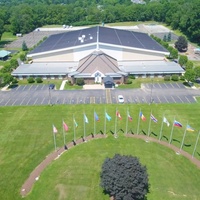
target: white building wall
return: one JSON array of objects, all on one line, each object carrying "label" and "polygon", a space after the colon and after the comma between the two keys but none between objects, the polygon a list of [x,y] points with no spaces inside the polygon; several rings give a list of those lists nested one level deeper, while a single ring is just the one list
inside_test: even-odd
[{"label": "white building wall", "polygon": [[100,50],[104,52],[106,54],[116,59],[117,60],[121,60],[123,59],[123,55],[122,48],[115,47],[103,45],[99,45]]},{"label": "white building wall", "polygon": [[91,45],[93,46],[80,47],[76,49],[73,50],[74,57],[74,61],[78,61],[87,56],[96,50],[96,45]]},{"label": "white building wall", "polygon": [[69,51],[58,52],[50,53],[38,56],[36,56],[32,57],[35,63],[36,62],[63,62],[74,61],[74,59],[73,50],[67,50]]},{"label": "white building wall", "polygon": [[155,53],[145,52],[131,51],[123,49],[123,51],[122,60],[133,61],[141,60],[145,61],[152,60],[162,60],[164,59],[164,55],[157,54]]}]

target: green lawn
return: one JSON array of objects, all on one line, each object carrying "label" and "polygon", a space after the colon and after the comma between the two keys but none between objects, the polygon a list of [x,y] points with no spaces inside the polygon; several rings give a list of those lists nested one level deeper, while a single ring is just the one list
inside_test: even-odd
[{"label": "green lawn", "polygon": [[[118,85],[118,88],[122,89],[135,88],[140,88],[141,86],[141,84],[150,83],[154,84],[157,83],[175,83],[175,81],[165,81],[163,77],[161,78],[156,77],[152,78],[146,77],[148,78],[143,78],[129,79],[133,81],[132,82],[131,84],[124,84]],[[183,82],[181,81],[176,81],[179,82]]]},{"label": "green lawn", "polygon": [[[57,90],[58,88],[58,91],[62,83],[62,80],[58,79],[43,79],[43,82],[41,83],[36,83],[38,82],[32,83],[29,85],[34,84],[55,84]],[[25,79],[21,80],[18,80],[18,84],[21,85],[28,85],[29,84],[27,80]]]},{"label": "green lawn", "polygon": [[[0,167],[1,171],[0,182],[0,195],[1,199],[21,199],[19,192],[22,185],[32,171],[48,154],[54,150],[52,130],[52,123],[56,126],[59,132],[56,139],[58,148],[63,146],[62,125],[62,118],[69,127],[69,131],[66,136],[67,142],[72,141],[74,136],[72,119],[74,114],[78,127],[76,130],[76,138],[80,138],[84,134],[83,123],[83,112],[87,115],[89,122],[85,127],[86,135],[94,133],[94,127],[93,114],[94,108],[100,119],[100,122],[96,123],[96,132],[104,131],[105,126],[104,121],[104,108],[113,119],[106,123],[106,131],[109,137],[80,145],[66,153],[58,160],[45,170],[40,179],[27,199],[60,199],[72,199],[90,199],[110,199],[104,195],[99,187],[99,173],[101,165],[106,156],[110,156],[117,152],[124,154],[130,154],[139,156],[142,162],[147,165],[150,176],[150,193],[147,199],[181,199],[181,195],[185,194],[184,199],[197,199],[200,195],[199,189],[200,185],[199,179],[200,171],[186,159],[181,156],[177,156],[170,150],[157,144],[151,143],[145,143],[140,140],[123,137],[123,133],[119,129],[126,130],[126,112],[128,108],[133,120],[132,122],[128,123],[128,130],[137,131],[138,123],[138,115],[140,108],[147,119],[145,122],[140,121],[139,134],[143,134],[148,132],[150,110],[158,120],[158,124],[151,122],[151,137],[158,137],[160,132],[161,124],[163,113],[171,124],[174,118],[183,124],[183,128],[174,127],[172,144],[180,147],[186,123],[198,130],[200,126],[200,122],[198,117],[200,114],[199,104],[182,104],[142,105],[137,104],[111,105],[83,105],[30,106],[8,107],[0,107]],[[187,132],[183,149],[192,154],[197,135],[197,131],[193,132]],[[172,126],[168,127],[164,124],[163,129],[163,141],[169,139]],[[120,112],[123,119],[115,124],[115,116],[116,106]],[[119,138],[115,141],[111,135],[111,131],[114,132],[115,128],[118,130]],[[200,160],[200,147],[198,145],[195,157]],[[169,191],[176,193],[178,195],[172,195]]]}]

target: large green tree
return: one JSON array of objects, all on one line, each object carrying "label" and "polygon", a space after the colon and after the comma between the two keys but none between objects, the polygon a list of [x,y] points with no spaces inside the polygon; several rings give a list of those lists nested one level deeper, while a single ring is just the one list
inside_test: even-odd
[{"label": "large green tree", "polygon": [[188,46],[188,42],[184,36],[179,36],[178,40],[175,42],[175,47],[179,52],[183,52],[187,51]]},{"label": "large green tree", "polygon": [[138,158],[137,157],[129,156],[124,156],[117,154],[112,158],[106,158],[102,166],[101,177],[101,185],[106,193],[113,197],[114,197],[115,200],[142,200],[148,192],[148,176],[146,167],[141,165]]}]

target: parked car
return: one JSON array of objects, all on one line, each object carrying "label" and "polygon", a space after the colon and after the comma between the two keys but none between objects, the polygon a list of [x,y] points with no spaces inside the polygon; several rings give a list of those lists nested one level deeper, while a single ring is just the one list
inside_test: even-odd
[{"label": "parked car", "polygon": [[124,103],[124,97],[122,95],[118,95],[118,102],[120,103]]},{"label": "parked car", "polygon": [[54,89],[55,88],[55,84],[50,84],[49,87],[49,89]]}]

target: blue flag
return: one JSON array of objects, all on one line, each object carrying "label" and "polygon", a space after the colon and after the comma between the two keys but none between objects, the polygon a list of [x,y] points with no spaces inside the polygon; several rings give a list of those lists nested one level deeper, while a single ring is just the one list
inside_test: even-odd
[{"label": "blue flag", "polygon": [[94,112],[94,117],[96,121],[100,121],[100,120],[96,112]]}]

